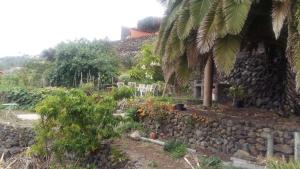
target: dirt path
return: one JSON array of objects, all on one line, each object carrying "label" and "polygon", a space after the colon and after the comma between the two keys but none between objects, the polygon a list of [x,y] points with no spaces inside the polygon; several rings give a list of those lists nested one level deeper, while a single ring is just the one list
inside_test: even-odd
[{"label": "dirt path", "polygon": [[134,141],[128,138],[123,138],[114,142],[114,145],[118,148],[124,152],[126,152],[130,159],[134,164],[134,167],[130,168],[131,169],[190,169],[190,168],[183,159],[181,159],[177,160],[171,157],[163,151],[162,147],[157,145],[152,144],[139,141]]}]

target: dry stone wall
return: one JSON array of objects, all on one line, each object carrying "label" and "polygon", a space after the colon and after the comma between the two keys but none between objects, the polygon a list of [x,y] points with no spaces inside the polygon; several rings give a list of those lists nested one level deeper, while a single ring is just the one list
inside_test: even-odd
[{"label": "dry stone wall", "polygon": [[25,127],[10,125],[4,124],[0,124],[0,154],[4,153],[6,157],[19,153],[23,151],[28,147],[34,144],[34,140],[35,134],[32,128],[30,127]]},{"label": "dry stone wall", "polygon": [[[192,115],[187,113],[173,112],[167,116],[158,129],[158,133],[163,133],[168,139],[172,138],[182,140],[193,148],[207,149],[215,153],[221,152],[228,154],[233,154],[239,150],[243,150],[248,152],[254,156],[265,156],[267,149],[267,140],[266,138],[267,134],[272,134],[274,138],[274,155],[280,157],[283,155],[287,158],[293,158],[294,150],[294,131],[300,132],[300,126],[296,127],[291,127],[291,125],[282,124],[281,126],[279,122],[273,121],[260,121],[236,119],[227,117],[218,117],[206,118],[205,122],[196,121]],[[147,116],[143,121],[144,126],[151,131],[155,131],[157,126],[157,122]]]},{"label": "dry stone wall", "polygon": [[265,52],[263,53],[249,56],[249,53],[241,53],[237,59],[234,70],[229,78],[230,83],[244,87],[246,95],[245,101],[247,106],[253,106],[261,108],[272,109],[276,110],[280,109],[283,101],[284,95],[283,96],[284,91],[285,73],[286,72],[285,67],[286,63],[285,59],[280,56],[266,57]]}]

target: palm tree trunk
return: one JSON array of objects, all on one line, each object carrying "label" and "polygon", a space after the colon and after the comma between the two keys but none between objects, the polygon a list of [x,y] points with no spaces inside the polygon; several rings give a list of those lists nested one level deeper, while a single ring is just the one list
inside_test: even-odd
[{"label": "palm tree trunk", "polygon": [[207,107],[211,107],[212,103],[212,97],[213,81],[213,62],[212,57],[209,57],[206,64],[204,72],[204,91],[203,106]]}]

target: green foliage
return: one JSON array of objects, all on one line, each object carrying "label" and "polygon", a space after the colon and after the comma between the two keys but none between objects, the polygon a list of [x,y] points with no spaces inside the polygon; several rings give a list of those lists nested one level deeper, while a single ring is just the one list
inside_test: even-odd
[{"label": "green foliage", "polygon": [[111,152],[111,156],[113,160],[113,164],[114,162],[113,166],[115,164],[120,164],[120,163],[128,161],[128,157],[126,157],[126,155],[121,151],[114,147],[112,147]]},{"label": "green foliage", "polygon": [[32,59],[31,61],[25,64],[23,68],[19,71],[17,73],[18,77],[23,85],[26,87],[42,87],[49,86],[49,76],[50,72],[53,68],[53,64],[50,62],[43,60],[36,59]]},{"label": "green foliage", "polygon": [[267,168],[270,169],[299,169],[300,167],[300,162],[298,161],[294,161],[286,162],[282,160],[279,160],[271,159],[267,161]]},{"label": "green foliage", "polygon": [[132,120],[133,119],[128,119],[130,120],[124,120],[120,125],[119,127],[118,125],[118,131],[120,134],[125,133],[129,133],[129,132],[138,130],[139,131],[144,131],[144,128],[142,124]]},{"label": "green foliage", "polygon": [[199,159],[200,163],[199,161],[200,167],[197,168],[200,169],[223,169],[225,168],[220,159],[215,157],[203,157]]},{"label": "green foliage", "polygon": [[164,148],[164,151],[168,152],[173,158],[180,158],[184,157],[187,152],[187,146],[181,142],[177,140],[171,140],[167,142],[166,141],[166,145],[165,143],[163,150]]},{"label": "green foliage", "polygon": [[95,91],[95,87],[93,83],[83,83],[85,84],[81,84],[80,87],[87,95],[93,95],[91,94]]},{"label": "green foliage", "polygon": [[82,82],[86,83],[90,82],[94,82],[100,84],[111,84],[112,78],[117,77],[118,71],[118,63],[116,57],[115,52],[110,44],[105,41],[99,40],[89,41],[85,39],[81,39],[76,41],[71,41],[67,43],[62,43],[55,47],[55,65],[50,75],[51,85],[70,87],[77,87]]},{"label": "green foliage", "polygon": [[117,134],[114,129],[117,125],[118,121],[112,114],[116,108],[116,103],[112,97],[105,96],[100,100],[94,99],[94,97],[89,97],[81,90],[77,89],[73,89],[69,91],[58,91],[50,96],[47,97],[36,106],[36,112],[41,115],[41,122],[35,127],[37,136],[36,137],[36,144],[33,145],[32,150],[34,154],[40,155],[48,157],[54,154],[57,159],[64,161],[64,154],[69,153],[73,154],[80,159],[87,154],[97,150],[102,141],[117,136]]},{"label": "green foliage", "polygon": [[210,157],[203,157],[199,158],[199,167],[194,167],[197,169],[237,169],[237,168],[230,166],[225,166],[222,161],[222,160],[217,157],[212,156]]},{"label": "green foliage", "polygon": [[29,110],[34,108],[36,104],[42,100],[49,95],[63,89],[55,88],[38,88],[34,89],[18,88],[11,88],[13,89],[1,90],[0,92],[2,96],[2,100],[3,102],[16,103],[19,105],[19,108],[24,109],[29,109]]},{"label": "green foliage", "polygon": [[134,97],[135,91],[134,93],[134,89],[129,87],[124,86],[119,88],[114,88],[112,91],[112,95],[115,100],[129,99],[130,98]]},{"label": "green foliage", "polygon": [[137,111],[138,113],[138,108],[134,107],[132,107],[127,110],[126,111],[126,116],[135,121],[138,121],[138,116]]},{"label": "green foliage", "polygon": [[147,83],[151,83],[164,80],[162,72],[161,65],[160,57],[154,54],[154,49],[153,44],[149,43],[147,44],[146,44],[142,47],[140,52],[135,56],[136,62],[136,64],[129,71],[129,75],[131,79],[135,81]]}]

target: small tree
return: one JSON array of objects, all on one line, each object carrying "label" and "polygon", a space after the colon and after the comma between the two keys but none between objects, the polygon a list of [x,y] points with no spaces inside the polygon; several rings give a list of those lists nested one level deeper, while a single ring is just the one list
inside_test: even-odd
[{"label": "small tree", "polygon": [[55,49],[55,65],[52,71],[50,76],[51,84],[57,86],[76,87],[83,83],[87,83],[91,82],[105,84],[110,84],[112,80],[118,73],[118,63],[116,59],[114,50],[109,44],[101,40],[89,41],[85,39],[79,39],[81,40],[71,41],[67,43],[62,43],[58,45]]},{"label": "small tree", "polygon": [[139,53],[135,56],[136,62],[133,68],[129,70],[129,72],[130,78],[136,81],[148,82],[148,83],[152,82],[163,81],[164,80],[162,71],[160,58],[159,56],[154,54],[154,48],[152,43],[146,43],[148,44],[144,44]]}]

